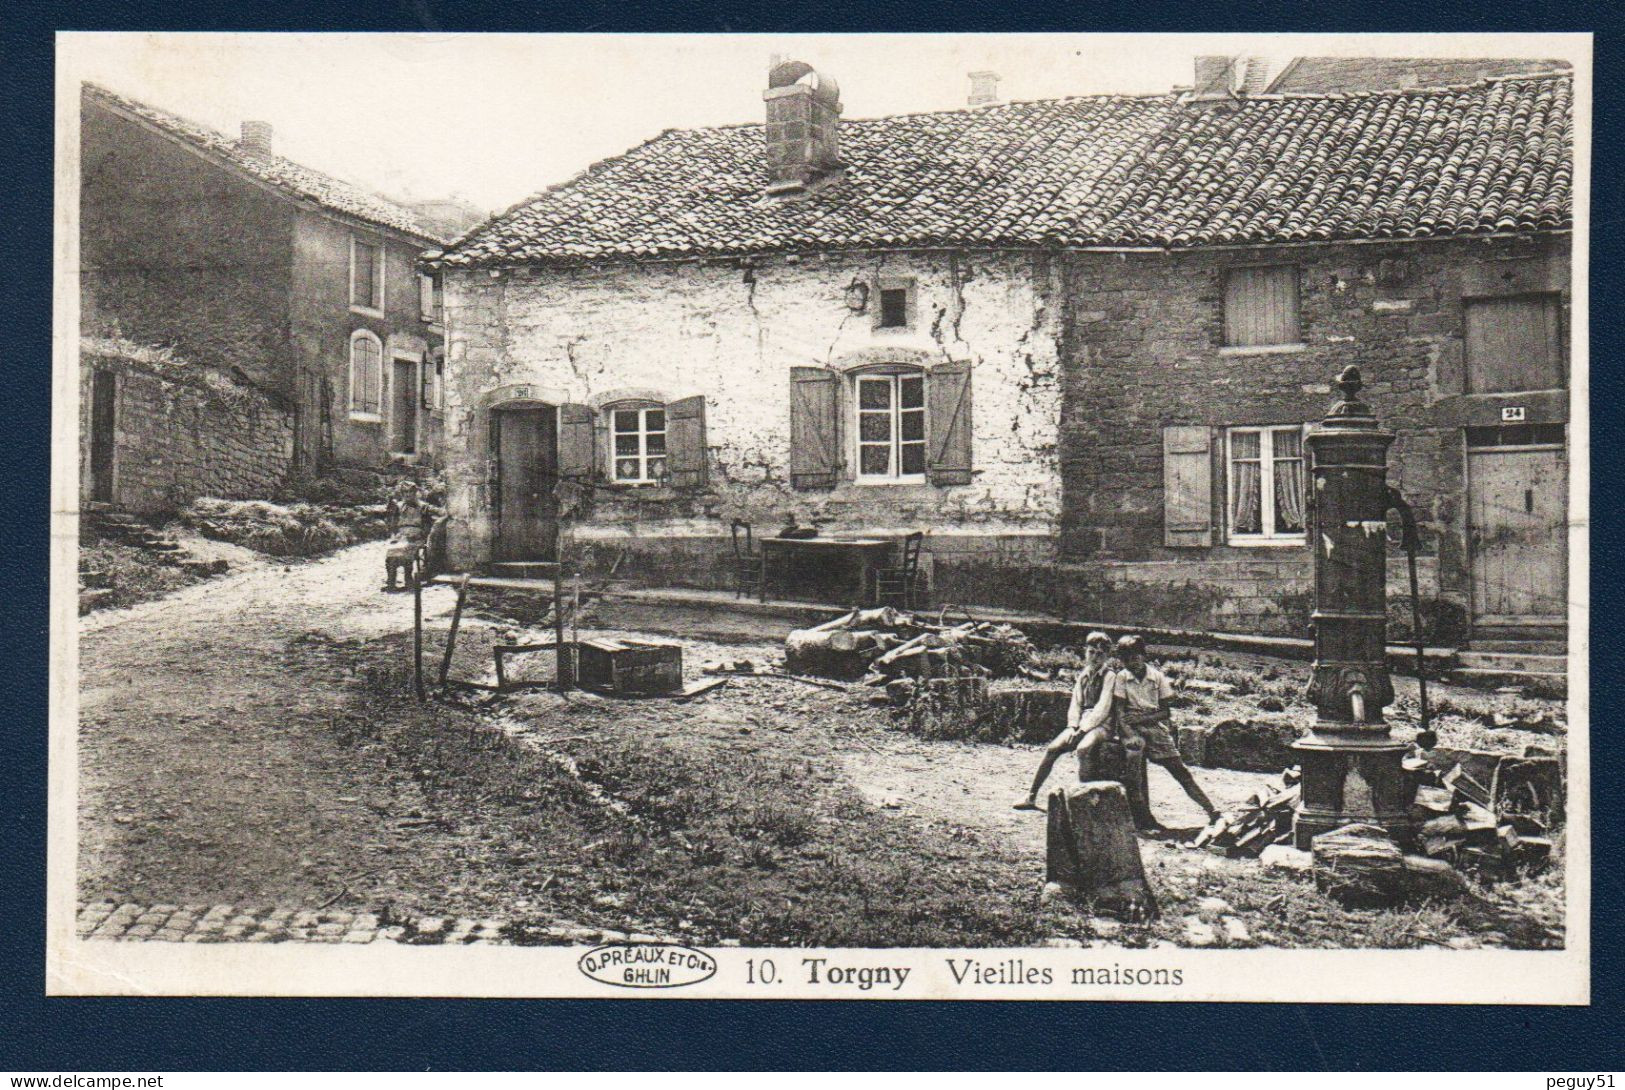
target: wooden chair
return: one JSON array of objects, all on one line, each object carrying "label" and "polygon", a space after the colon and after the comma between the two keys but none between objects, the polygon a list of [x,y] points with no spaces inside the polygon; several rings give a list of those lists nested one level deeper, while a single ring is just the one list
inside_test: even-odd
[{"label": "wooden chair", "polygon": [[923,541],[923,532],[914,532],[903,538],[899,565],[875,569],[875,605],[880,606],[890,605],[907,610],[913,608],[918,575],[919,559]]},{"label": "wooden chair", "polygon": [[753,546],[751,523],[735,519],[731,525],[732,547],[732,563],[736,594],[736,598],[745,596],[747,586],[759,595],[764,591],[765,568],[763,556]]}]

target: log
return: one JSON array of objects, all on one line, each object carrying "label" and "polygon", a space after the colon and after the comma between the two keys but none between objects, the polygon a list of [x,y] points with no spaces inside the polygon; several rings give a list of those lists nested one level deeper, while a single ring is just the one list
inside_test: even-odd
[{"label": "log", "polygon": [[846,630],[834,629],[821,631],[811,630],[792,630],[785,639],[785,656],[786,668],[789,672],[845,679],[857,679],[867,672],[870,658],[866,652],[867,641],[859,639],[857,634]]},{"label": "log", "polygon": [[1346,904],[1365,907],[1382,907],[1396,904],[1405,898],[1406,874],[1402,851],[1381,827],[1370,824],[1350,824],[1314,837],[1311,846],[1316,887]]},{"label": "log", "polygon": [[920,682],[908,707],[908,731],[929,739],[969,740],[976,738],[985,714],[987,703],[987,682],[983,677],[938,677]]},{"label": "log", "polygon": [[1135,922],[1153,919],[1160,913],[1157,902],[1146,878],[1127,796],[1121,783],[1092,781],[1053,790],[1048,799],[1046,889],[1053,887],[1080,904],[1091,906],[1093,912]]}]

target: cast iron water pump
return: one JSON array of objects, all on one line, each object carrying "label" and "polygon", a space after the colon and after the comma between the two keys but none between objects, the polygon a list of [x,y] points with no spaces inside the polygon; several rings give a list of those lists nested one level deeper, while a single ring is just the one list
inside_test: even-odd
[{"label": "cast iron water pump", "polygon": [[1363,384],[1358,367],[1349,366],[1335,384],[1342,397],[1307,437],[1313,460],[1311,547],[1314,559],[1315,605],[1315,666],[1307,694],[1318,712],[1312,732],[1294,744],[1302,765],[1301,793],[1294,824],[1294,844],[1306,850],[1315,835],[1355,822],[1379,824],[1397,839],[1409,840],[1415,832],[1409,813],[1415,788],[1404,773],[1403,760],[1410,746],[1392,739],[1382,711],[1394,698],[1386,657],[1386,516],[1392,500],[1386,481],[1387,451],[1396,436],[1380,428],[1371,408],[1357,398]]}]

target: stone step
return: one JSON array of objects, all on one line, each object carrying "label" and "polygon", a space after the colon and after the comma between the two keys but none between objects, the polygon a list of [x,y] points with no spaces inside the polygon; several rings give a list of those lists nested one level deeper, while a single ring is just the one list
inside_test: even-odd
[{"label": "stone step", "polygon": [[78,591],[78,612],[82,615],[92,610],[99,603],[114,593],[111,589],[101,588],[89,588]]},{"label": "stone step", "polygon": [[1568,635],[1566,624],[1487,624],[1476,621],[1473,628],[1474,644],[1483,640],[1508,641],[1560,641],[1566,644]]},{"label": "stone step", "polygon": [[1528,672],[1466,668],[1452,671],[1447,679],[1458,684],[1481,688],[1522,687],[1531,686],[1550,691],[1567,694],[1567,673]]},{"label": "stone step", "polygon": [[90,570],[80,570],[78,577],[78,581],[82,588],[107,588],[111,575],[105,571],[92,569]]},{"label": "stone step", "polygon": [[1463,651],[1565,656],[1568,649],[1566,639],[1538,640],[1492,639],[1473,639],[1464,647]]},{"label": "stone step", "polygon": [[1508,672],[1566,674],[1567,658],[1563,655],[1480,651],[1462,651],[1458,657],[1460,669],[1500,670]]}]

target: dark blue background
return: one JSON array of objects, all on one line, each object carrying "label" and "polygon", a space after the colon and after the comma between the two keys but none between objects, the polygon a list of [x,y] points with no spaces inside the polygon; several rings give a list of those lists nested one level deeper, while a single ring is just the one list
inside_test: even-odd
[{"label": "dark blue background", "polygon": [[568,5],[422,0],[343,5],[321,0],[84,0],[77,4],[14,3],[0,20],[3,143],[4,373],[11,376],[0,404],[0,456],[7,488],[0,505],[5,585],[4,704],[11,711],[1,765],[0,979],[5,991],[0,1033],[0,1070],[703,1068],[970,1068],[1607,1070],[1620,1067],[1620,807],[1617,625],[1607,622],[1593,649],[1593,1006],[1573,1008],[1030,1003],[794,1003],[581,1001],[50,999],[43,998],[46,733],[53,33],[57,29],[161,30],[854,31],[1457,31],[1588,30],[1597,32],[1591,243],[1592,477],[1603,489],[1594,502],[1593,599],[1608,620],[1617,596],[1620,467],[1613,429],[1619,416],[1621,205],[1619,5],[1329,0],[1310,5],[1233,0],[1102,0],[1047,4],[1007,0],[994,4],[804,2],[675,4],[578,0]]}]

